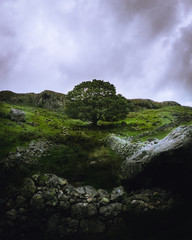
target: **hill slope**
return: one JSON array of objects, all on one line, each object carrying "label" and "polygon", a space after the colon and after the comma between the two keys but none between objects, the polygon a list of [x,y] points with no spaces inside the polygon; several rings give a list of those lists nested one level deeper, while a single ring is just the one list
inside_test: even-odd
[{"label": "hill slope", "polygon": [[128,99],[128,102],[130,110],[134,112],[137,111],[147,109],[157,109],[162,107],[171,106],[182,106],[178,103],[173,101],[168,101],[158,102],[148,99]]},{"label": "hill slope", "polygon": [[[173,106],[156,109],[150,109],[137,112],[130,112],[127,117],[122,121],[113,123],[105,122],[99,122],[99,126],[95,129],[90,127],[89,123],[78,120],[70,119],[66,116],[46,109],[7,104],[8,103],[0,103],[0,143],[1,161],[12,151],[17,155],[18,151],[18,147],[28,147],[31,141],[50,141],[55,144],[55,149],[50,149],[50,157],[40,158],[41,163],[40,166],[41,171],[50,171],[61,176],[66,175],[74,181],[83,181],[99,186],[104,185],[108,187],[111,184],[115,184],[117,175],[117,170],[121,160],[106,144],[105,139],[111,132],[121,137],[131,137],[133,141],[144,141],[150,138],[156,138],[161,139],[167,135],[172,129],[182,124],[188,124],[192,123],[192,112],[191,108],[178,106]],[[10,119],[10,108],[19,109],[25,112],[25,122],[17,122]],[[109,175],[114,181],[108,179]],[[95,165],[96,169],[91,166]]]},{"label": "hill slope", "polygon": [[[75,192],[71,195],[71,190],[82,192],[88,184],[87,190],[93,189],[90,185],[98,189],[99,193],[104,194],[101,200],[101,210],[105,209],[107,220],[112,208],[116,223],[117,206],[122,206],[120,202],[116,203],[108,197],[107,191],[111,191],[118,201],[124,201],[123,195],[118,195],[123,187],[116,187],[122,184],[119,177],[119,171],[123,158],[118,154],[107,144],[106,139],[112,135],[117,137],[119,150],[119,142],[128,141],[133,148],[146,143],[154,140],[161,139],[174,128],[182,124],[192,124],[192,109],[188,107],[176,106],[168,106],[155,109],[148,109],[135,112],[130,112],[124,120],[113,123],[105,122],[99,122],[98,128],[92,128],[89,123],[78,120],[70,119],[65,115],[41,108],[9,104],[0,101],[0,196],[0,209],[2,213],[0,217],[0,237],[2,232],[6,235],[10,235],[15,239],[19,240],[24,228],[29,233],[34,232],[34,238],[41,236],[42,228],[37,227],[37,219],[39,219],[38,226],[48,226],[52,229],[52,222],[61,210],[59,206],[57,193],[62,193],[59,184],[52,185],[52,180],[59,179],[62,184],[66,182],[56,176],[68,179],[69,183],[66,198],[72,196],[72,202],[67,205],[70,209],[83,206],[83,212],[87,212],[84,206],[88,207],[89,212],[92,214],[92,198],[83,198]],[[152,210],[160,206],[160,211],[164,207],[163,203],[175,203],[169,192],[155,188],[131,192],[130,202],[125,201],[127,205],[122,208],[123,214],[129,217],[124,219],[125,229],[123,230],[120,222],[116,229],[117,233],[115,238],[123,239],[120,234],[124,236],[132,235],[132,239],[142,239],[134,237],[139,227],[146,230],[146,236],[154,229],[154,234],[161,237],[149,239],[165,239],[161,230],[157,231],[153,226],[154,216],[159,226],[167,226],[170,221],[173,227],[170,231],[171,238],[176,229],[181,229],[182,236],[178,239],[192,239],[182,237],[186,230],[186,221],[191,230],[191,217],[186,216],[185,211],[188,212],[188,205],[184,204],[184,210],[179,208],[175,215],[166,210],[157,215],[152,212],[152,219],[148,214]],[[11,109],[18,109],[24,112],[25,120],[21,122],[9,117]],[[151,206],[144,216],[142,211],[134,207],[139,203],[146,212],[146,206]],[[64,208],[61,215],[65,218],[70,212]],[[23,218],[23,211],[27,205],[27,218]],[[133,215],[132,207],[129,212],[125,212],[132,205],[137,215]],[[34,218],[28,218],[28,212],[34,213]],[[149,205],[149,197],[153,200],[154,206]],[[98,215],[94,216],[93,229],[95,229],[95,222]],[[23,180],[27,184],[25,188],[21,188]],[[36,184],[43,184],[36,186],[31,178],[32,174]],[[86,238],[93,239],[99,238],[90,238],[86,229]],[[62,222],[62,229],[66,227],[66,222]],[[53,237],[59,231],[53,229]],[[174,217],[178,212],[178,218],[173,222]],[[46,208],[44,208],[44,198],[46,198]],[[38,212],[43,201],[42,211]],[[58,226],[57,217],[54,226]],[[18,229],[16,222],[23,229]],[[22,225],[19,221],[15,219],[22,219]],[[30,196],[25,202],[25,196]],[[33,225],[28,228],[28,222]],[[14,236],[19,233],[19,239]],[[74,202],[74,196],[78,203]],[[181,218],[180,212],[184,213]],[[88,221],[88,228],[90,221],[91,217]],[[26,228],[23,224],[27,222]],[[192,231],[188,230],[187,235]],[[126,149],[123,144],[122,149]],[[20,192],[24,193],[24,198]],[[147,222],[147,226],[142,224]],[[63,239],[63,230],[61,234]],[[57,237],[53,239],[62,239]],[[106,239],[115,239],[110,237]]]},{"label": "hill slope", "polygon": [[[42,92],[37,94],[33,93],[20,94],[9,91],[1,91],[0,94],[0,101],[3,101],[8,103],[21,105],[39,107],[62,112],[65,105],[65,94],[59,93],[52,91],[46,90]],[[157,109],[162,107],[171,106],[179,106],[181,105],[176,102],[172,101],[156,102],[152,100],[148,99],[128,99],[127,98],[129,110],[133,112],[142,110],[147,109]]]},{"label": "hill slope", "polygon": [[46,90],[42,92],[37,94],[33,93],[20,94],[9,91],[1,91],[0,94],[0,101],[3,101],[12,104],[16,104],[25,106],[29,106],[40,107],[53,110],[57,110],[65,107],[65,94],[59,93],[52,91]]}]

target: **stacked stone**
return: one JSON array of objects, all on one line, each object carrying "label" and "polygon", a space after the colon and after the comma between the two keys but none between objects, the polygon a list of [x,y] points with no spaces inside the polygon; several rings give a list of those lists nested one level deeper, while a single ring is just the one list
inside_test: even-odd
[{"label": "stacked stone", "polygon": [[85,234],[92,234],[101,235],[106,231],[116,224],[122,221],[124,215],[127,215],[127,212],[135,209],[143,212],[147,211],[161,210],[166,208],[170,208],[174,206],[174,199],[168,194],[159,190],[148,190],[127,194],[122,186],[113,189],[111,193],[109,193],[103,189],[99,189],[97,190],[91,186],[74,187],[65,180],[53,174],[37,174],[32,176],[32,178],[26,178],[24,181],[23,187],[15,199],[9,199],[5,205],[5,215],[3,220],[1,223],[2,231],[10,237],[21,236],[25,236],[30,232],[36,231],[42,233],[44,239],[62,239],[66,237],[77,236]]},{"label": "stacked stone", "polygon": [[49,141],[32,141],[29,145],[29,146],[25,148],[21,146],[17,147],[15,152],[10,152],[7,157],[1,160],[0,163],[1,164],[3,168],[7,168],[8,169],[10,168],[19,166],[21,164],[32,164],[37,163],[37,159],[41,157],[49,149],[55,146],[54,145],[54,144]]}]

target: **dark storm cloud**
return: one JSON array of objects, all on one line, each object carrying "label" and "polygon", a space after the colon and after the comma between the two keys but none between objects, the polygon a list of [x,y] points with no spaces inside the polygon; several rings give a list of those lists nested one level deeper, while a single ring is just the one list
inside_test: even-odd
[{"label": "dark storm cloud", "polygon": [[115,1],[117,0],[112,0],[108,2],[113,11],[116,15],[118,23],[120,22],[126,26],[130,22],[134,21],[138,21],[139,23],[137,27],[139,28],[141,35],[148,36],[151,40],[160,35],[161,34],[165,34],[171,30],[179,20],[178,14],[180,2],[179,0],[160,1],[158,0],[143,0],[145,1],[137,0],[123,0]]},{"label": "dark storm cloud", "polygon": [[[107,1],[99,0],[90,1],[86,0],[35,0],[31,1],[23,0],[0,0],[0,83],[2,89],[9,89],[19,92],[37,92],[48,89],[65,93],[73,88],[75,84],[95,78],[112,82],[117,88],[118,92],[129,98],[140,97],[158,100],[177,100],[178,93],[177,86],[181,86],[184,93],[190,91],[185,89],[190,83],[190,35],[189,24],[185,19],[190,17],[192,4],[191,0],[169,0],[165,1],[153,0],[111,0]],[[179,65],[176,72],[174,68],[175,64]],[[183,47],[189,49],[184,52]],[[176,60],[180,54],[180,61]],[[192,101],[191,97],[186,101]],[[174,80],[174,88],[172,85]]]},{"label": "dark storm cloud", "polygon": [[186,85],[187,89],[188,90],[192,92],[192,20],[191,23],[186,27],[181,28],[180,31],[180,35],[176,41],[174,43],[172,47],[170,62],[170,66],[169,64],[168,67],[169,76],[173,81]]}]

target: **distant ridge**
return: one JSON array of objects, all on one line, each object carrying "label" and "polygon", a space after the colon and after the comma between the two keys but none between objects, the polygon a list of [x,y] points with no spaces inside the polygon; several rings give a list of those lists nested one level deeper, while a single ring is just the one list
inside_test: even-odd
[{"label": "distant ridge", "polygon": [[137,111],[145,109],[155,109],[168,106],[181,106],[180,104],[174,101],[168,101],[158,102],[148,99],[142,99],[138,98],[140,99],[129,99],[127,100],[129,105],[130,111]]},{"label": "distant ridge", "polygon": [[3,101],[8,103],[22,105],[38,107],[44,108],[52,110],[56,110],[60,108],[64,108],[65,104],[65,94],[59,93],[53,91],[47,90],[37,94],[33,93],[20,93],[22,94],[15,93],[11,91],[1,91],[0,94],[0,101]]},{"label": "distant ridge", "polygon": [[[0,101],[2,101],[13,104],[31,106],[44,108],[58,111],[64,108],[65,107],[66,95],[64,94],[48,90],[46,90],[42,92],[37,94],[35,93],[15,93],[11,91],[0,91]],[[182,106],[178,103],[173,101],[168,101],[158,102],[148,99],[127,99],[130,111],[139,111],[145,109],[155,109],[167,106]]]}]

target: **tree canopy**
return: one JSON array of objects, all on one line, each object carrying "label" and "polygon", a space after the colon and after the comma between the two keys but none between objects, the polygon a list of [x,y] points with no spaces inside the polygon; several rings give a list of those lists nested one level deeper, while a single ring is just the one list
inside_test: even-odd
[{"label": "tree canopy", "polygon": [[70,117],[87,121],[91,121],[93,125],[97,125],[98,120],[112,121],[116,121],[125,118],[128,112],[127,101],[124,97],[119,94],[116,94],[116,90],[114,85],[109,83],[102,80],[97,80],[95,79],[91,81],[86,81],[79,84],[75,86],[73,90],[69,92],[66,96],[66,112]]}]

